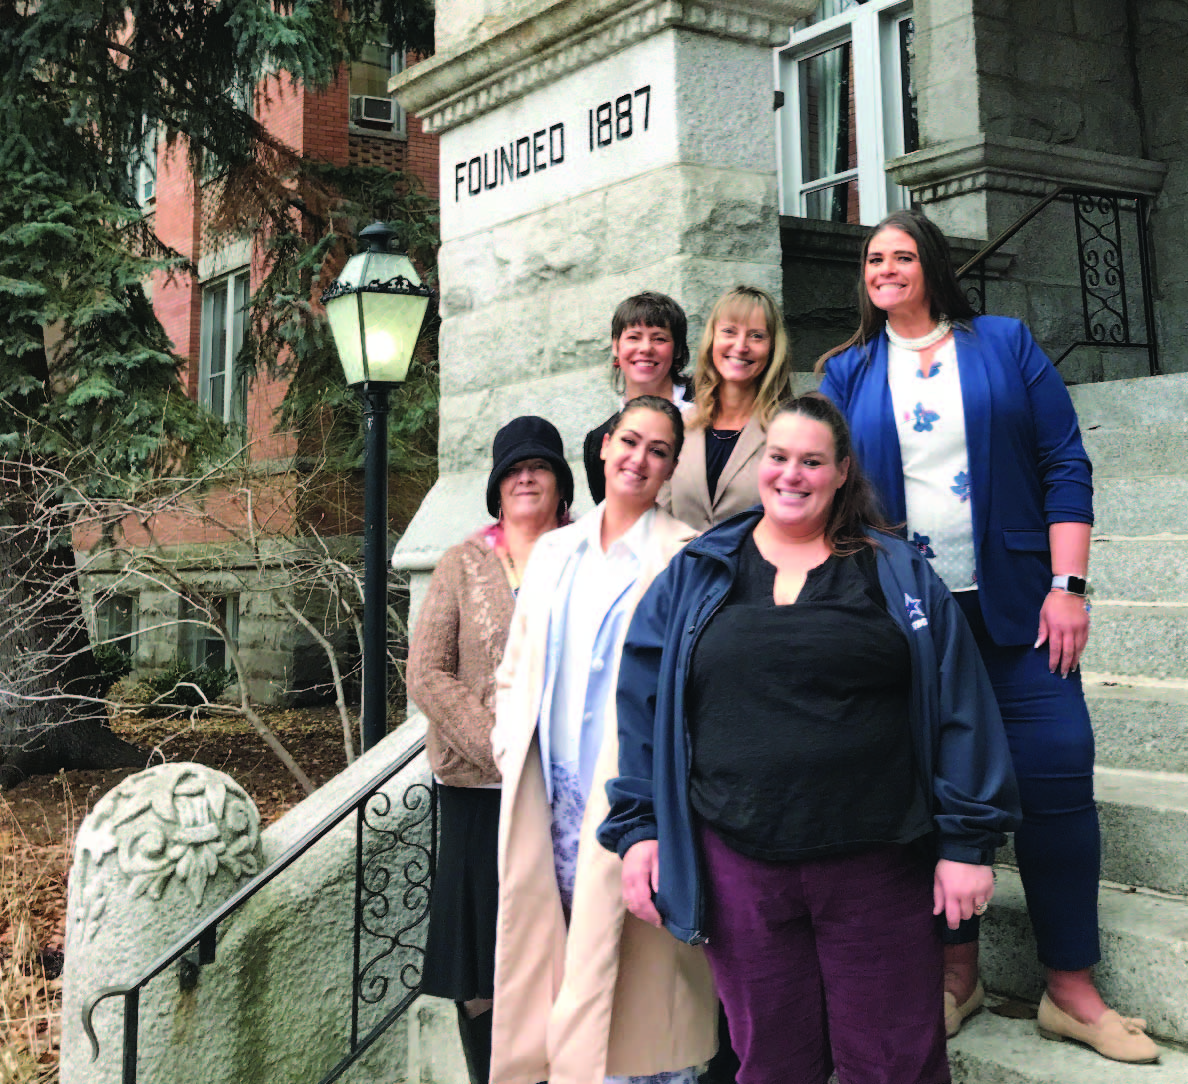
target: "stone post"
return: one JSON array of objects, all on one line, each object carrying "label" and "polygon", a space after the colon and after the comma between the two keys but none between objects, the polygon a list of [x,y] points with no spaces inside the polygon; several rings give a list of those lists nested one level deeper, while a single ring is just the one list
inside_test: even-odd
[{"label": "stone post", "polygon": [[[914,7],[917,49],[914,67],[922,147],[887,164],[894,182],[909,188],[931,218],[950,236],[992,239],[1059,185],[1152,196],[1160,192],[1168,167],[1145,154],[1126,5],[1107,0],[1054,0],[1040,5],[1023,0],[943,0]],[[995,288],[993,309],[1023,318],[1052,354],[1084,336],[1076,233],[1071,209],[1066,203],[1049,208],[1011,243],[1010,285]],[[1146,352],[1132,352],[1107,364],[1080,352],[1061,370],[1067,380],[1138,375],[1146,371]],[[1131,285],[1139,282],[1135,223],[1125,221],[1119,238]],[[1129,300],[1138,339],[1143,337],[1141,299],[1133,289]]]},{"label": "stone post", "polygon": [[[690,343],[695,349],[710,305],[723,291],[743,281],[781,294],[772,47],[787,41],[790,24],[815,8],[815,0],[641,0],[571,0],[497,5],[486,0],[441,0],[437,6],[438,54],[397,77],[392,84],[402,104],[441,137],[441,383],[440,478],[397,548],[396,565],[426,573],[445,549],[485,520],[483,493],[496,428],[518,414],[539,413],[558,425],[576,474],[579,512],[590,506],[579,458],[583,436],[613,409],[609,360],[610,319],[616,304],[633,293],[652,288],[673,295],[690,315]],[[414,609],[422,587],[414,576]]]},{"label": "stone post", "polygon": [[[131,981],[187,930],[231,896],[242,881],[259,871],[262,858],[258,811],[250,797],[229,776],[201,765],[182,763],[157,766],[125,779],[99,801],[80,827],[69,882],[62,1022],[61,1081],[65,1084],[117,1084],[122,1080],[123,998],[102,1001],[92,1017],[101,1052],[96,1062],[82,1024],[82,1005],[102,987],[119,986]],[[197,995],[180,987],[176,964],[148,985],[140,1002],[138,1080],[149,1081],[193,1079],[176,1065],[170,1046],[201,1041],[201,1036],[187,1035],[189,999]]]}]

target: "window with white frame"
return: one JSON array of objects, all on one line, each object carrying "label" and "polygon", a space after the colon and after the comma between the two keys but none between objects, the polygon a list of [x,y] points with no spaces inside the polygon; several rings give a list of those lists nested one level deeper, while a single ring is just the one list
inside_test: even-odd
[{"label": "window with white frame", "polygon": [[777,80],[785,102],[779,113],[781,156],[781,210],[785,215],[828,221],[873,224],[890,211],[909,206],[909,193],[895,185],[885,173],[885,162],[918,146],[915,98],[911,72],[914,30],[910,0],[822,0],[815,14],[794,25],[788,44],[777,51]]},{"label": "window with white frame", "polygon": [[385,43],[368,43],[357,60],[352,63],[350,73],[350,121],[352,126],[377,133],[406,135],[405,112],[388,90],[388,80],[404,69],[404,55]]},{"label": "window with white frame", "polygon": [[238,645],[239,596],[234,593],[209,599],[208,603],[209,609],[184,599],[180,600],[179,616],[181,621],[179,643],[179,654],[196,667],[228,668],[230,664],[226,642],[213,626],[215,617],[223,623],[232,644]]},{"label": "window with white frame", "polygon": [[237,362],[245,340],[249,294],[249,269],[245,267],[204,285],[202,295],[199,379],[199,400],[228,423],[242,427],[246,425],[246,371]]},{"label": "window with white frame", "polygon": [[110,646],[128,655],[134,655],[136,648],[136,634],[138,627],[138,609],[136,595],[113,592],[97,595],[95,602],[96,645]]},{"label": "window with white frame", "polygon": [[145,132],[130,167],[130,176],[137,201],[141,207],[147,206],[155,201],[157,172],[157,159],[158,133],[156,124],[147,122]]}]

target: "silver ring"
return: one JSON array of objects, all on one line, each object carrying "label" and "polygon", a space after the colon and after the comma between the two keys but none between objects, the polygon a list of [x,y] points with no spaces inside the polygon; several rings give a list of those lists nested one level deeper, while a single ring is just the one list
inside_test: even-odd
[{"label": "silver ring", "polygon": [[983,902],[976,905],[973,912],[975,916],[982,916],[988,911],[988,902]]}]

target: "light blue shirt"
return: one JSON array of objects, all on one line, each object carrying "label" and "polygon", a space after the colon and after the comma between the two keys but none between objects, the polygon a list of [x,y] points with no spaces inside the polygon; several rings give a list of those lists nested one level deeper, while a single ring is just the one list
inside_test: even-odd
[{"label": "light blue shirt", "polygon": [[548,800],[552,803],[552,763],[576,768],[584,798],[588,798],[603,737],[606,706],[614,691],[612,683],[617,651],[630,617],[629,596],[642,568],[643,549],[650,534],[656,513],[651,509],[604,553],[600,544],[601,514],[590,518],[589,531],[566,562],[555,590],[550,614],[545,661],[545,679],[538,719],[538,732]]}]

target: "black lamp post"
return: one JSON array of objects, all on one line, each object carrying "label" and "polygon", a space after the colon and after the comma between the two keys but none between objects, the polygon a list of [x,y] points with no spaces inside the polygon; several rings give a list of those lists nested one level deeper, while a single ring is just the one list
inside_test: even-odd
[{"label": "black lamp post", "polygon": [[405,379],[433,292],[421,282],[408,257],[388,251],[394,231],[378,221],[361,231],[358,238],[368,246],[349,260],[338,278],[321,296],[348,384],[357,389],[363,401],[365,433],[364,606],[362,745],[365,752],[384,738],[387,727],[387,527],[388,397],[390,388]]}]

